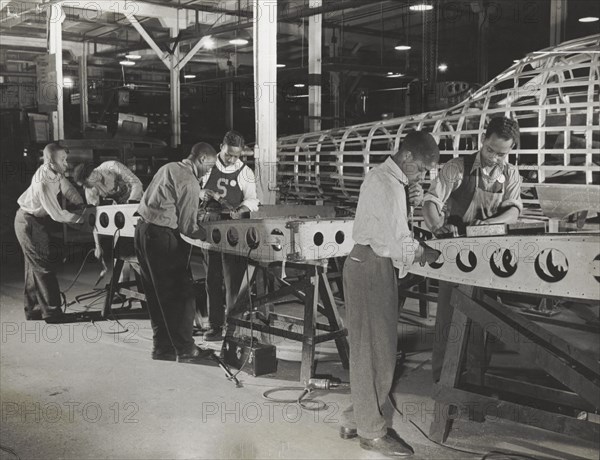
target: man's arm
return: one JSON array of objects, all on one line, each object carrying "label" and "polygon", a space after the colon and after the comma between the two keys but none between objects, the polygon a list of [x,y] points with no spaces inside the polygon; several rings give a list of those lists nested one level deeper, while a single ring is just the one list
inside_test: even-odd
[{"label": "man's arm", "polygon": [[122,180],[131,185],[131,191],[128,200],[131,201],[135,201],[139,202],[141,200],[143,193],[143,185],[140,179],[126,166],[119,162],[115,162],[118,167],[118,171],[121,176]]},{"label": "man's arm", "polygon": [[66,177],[62,176],[60,180],[60,189],[64,197],[71,203],[75,205],[84,205],[84,200],[76,189]]},{"label": "man's arm", "polygon": [[260,203],[257,197],[256,184],[256,180],[255,175],[251,168],[245,165],[240,173],[238,177],[239,184],[243,194],[243,200],[238,209],[241,212],[257,211]]},{"label": "man's arm", "polygon": [[444,217],[442,209],[452,193],[459,187],[462,182],[464,167],[463,160],[458,158],[449,161],[439,170],[438,175],[431,183],[428,191],[425,195],[422,210],[425,223],[430,230],[434,233],[445,233],[447,232],[444,226]]},{"label": "man's arm", "polygon": [[81,220],[81,216],[62,209],[58,202],[56,195],[56,189],[52,190],[51,186],[45,183],[41,183],[39,191],[39,199],[42,206],[51,218],[57,222],[64,223],[79,223]]}]

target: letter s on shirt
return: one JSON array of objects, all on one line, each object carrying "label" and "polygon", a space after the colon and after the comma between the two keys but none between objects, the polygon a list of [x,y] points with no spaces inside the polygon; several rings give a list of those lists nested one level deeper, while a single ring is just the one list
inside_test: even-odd
[{"label": "letter s on shirt", "polygon": [[227,189],[226,184],[228,183],[228,179],[224,178],[218,178],[216,186],[222,196],[222,197],[226,197],[227,193]]}]

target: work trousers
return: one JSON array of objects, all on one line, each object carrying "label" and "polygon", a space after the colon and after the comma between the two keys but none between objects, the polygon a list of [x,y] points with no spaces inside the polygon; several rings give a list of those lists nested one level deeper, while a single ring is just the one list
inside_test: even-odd
[{"label": "work trousers", "polygon": [[371,439],[383,436],[388,432],[383,414],[383,408],[392,386],[396,360],[398,337],[397,329],[398,317],[398,292],[396,275],[391,259],[377,256],[370,247],[356,244],[345,261],[343,272],[343,281],[346,309],[346,325],[348,332],[350,351],[350,377],[352,406],[343,413],[343,424],[350,429],[356,427],[359,436]]},{"label": "work trousers", "polygon": [[452,325],[452,320],[454,309],[450,303],[452,291],[454,284],[443,281],[439,281],[437,309],[432,354],[432,373],[433,381],[436,382],[440,379],[448,338]]},{"label": "work trousers", "polygon": [[228,313],[233,306],[242,284],[247,267],[247,258],[240,255],[223,253],[215,251],[203,250],[206,275],[206,287],[209,321],[210,328],[219,328],[225,325],[226,310]]},{"label": "work trousers", "polygon": [[50,217],[36,217],[19,209],[16,214],[14,225],[16,235],[24,254],[24,312],[27,320],[46,319],[61,315],[61,298],[59,285],[56,274],[61,255],[58,246],[52,245],[49,230],[52,221]]},{"label": "work trousers", "polygon": [[193,338],[193,325],[195,314],[195,301],[191,273],[187,264],[189,247],[181,238],[178,231],[148,223],[140,219],[136,227],[134,243],[136,254],[140,268],[141,278],[153,329],[154,352],[175,352],[179,354],[189,353],[196,347]]}]

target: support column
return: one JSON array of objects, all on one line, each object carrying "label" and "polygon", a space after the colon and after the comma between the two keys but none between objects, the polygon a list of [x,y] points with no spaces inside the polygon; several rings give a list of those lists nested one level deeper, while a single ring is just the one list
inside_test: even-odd
[{"label": "support column", "polygon": [[256,161],[257,191],[258,197],[262,204],[275,204],[276,196],[277,128],[277,70],[276,66],[277,58],[277,0],[264,0],[260,2],[253,2],[254,34],[254,56],[256,141],[255,154]]},{"label": "support column", "polygon": [[86,126],[89,121],[88,102],[88,78],[87,59],[88,45],[85,41],[83,44],[82,54],[79,58],[79,82],[80,104],[81,132],[84,133]]},{"label": "support column", "polygon": [[63,78],[62,37],[62,23],[65,17],[61,4],[56,3],[48,6],[47,11],[48,46],[52,71],[50,73],[48,82],[52,87],[52,97],[55,93],[56,110],[51,112],[53,135],[53,140],[59,140],[64,139],[64,121],[63,88]]},{"label": "support column", "polygon": [[[230,80],[226,82],[226,125],[228,130],[234,130],[234,108],[233,110],[234,104],[234,81]],[[228,72],[230,77],[232,77],[232,73]]]},{"label": "support column", "polygon": [[[308,107],[309,125],[309,131],[313,132],[321,130],[322,105],[321,102],[321,88],[322,40],[322,14],[316,14],[309,17],[309,24],[308,35],[309,39],[308,50],[308,95],[309,103]],[[322,6],[322,0],[311,0],[309,4],[310,8],[318,8]]]},{"label": "support column", "polygon": [[[171,62],[170,65],[170,100],[171,116],[170,120],[171,126],[171,147],[178,147],[181,143],[181,123],[180,100],[180,71],[179,62],[180,54],[179,43],[176,42],[172,53],[169,57]],[[170,34],[171,38],[176,38],[179,33],[179,22],[177,19],[174,26],[170,27]]]},{"label": "support column", "polygon": [[549,46],[555,46],[564,41],[565,34],[564,34],[567,15],[567,7],[566,0],[551,0],[550,5],[550,35]]}]

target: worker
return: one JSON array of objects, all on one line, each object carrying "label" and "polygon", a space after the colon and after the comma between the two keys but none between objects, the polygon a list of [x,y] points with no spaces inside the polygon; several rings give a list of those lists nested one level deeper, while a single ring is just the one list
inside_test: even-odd
[{"label": "worker", "polygon": [[[115,204],[139,203],[143,193],[143,185],[139,178],[128,168],[120,162],[112,160],[101,163],[97,168],[89,163],[82,163],[76,166],[73,173],[73,179],[79,186],[84,188],[86,200],[89,205],[98,206],[105,200],[110,200]],[[94,227],[93,234],[95,245],[94,256],[99,260],[103,257],[103,253],[98,232]],[[119,282],[129,281],[129,264],[126,264],[121,273]],[[134,250],[126,243],[120,245],[121,255],[126,255]],[[125,296],[115,292],[112,303],[121,303],[125,301]]]},{"label": "worker", "polygon": [[142,282],[153,329],[153,344],[152,359],[183,362],[200,363],[212,354],[209,350],[203,350],[196,346],[193,337],[193,325],[195,314],[195,298],[190,270],[188,264],[190,246],[182,240],[181,234],[195,239],[207,237],[204,231],[198,224],[199,198],[201,190],[199,182],[201,177],[212,168],[216,160],[216,150],[207,143],[198,143],[193,146],[187,158],[179,162],[168,163],[158,170],[143,196],[138,211],[140,217],[135,231],[134,244],[140,268]]},{"label": "worker", "polygon": [[[215,167],[202,178],[202,185],[205,193],[207,220],[238,219],[249,216],[249,212],[258,210],[259,202],[257,198],[255,174],[240,158],[245,146],[244,136],[235,131],[230,131],[225,134]],[[225,308],[231,309],[238,293],[247,267],[247,254],[229,254],[216,251],[204,250],[204,257],[207,276],[206,281],[206,288],[208,303],[209,326],[203,337],[207,341],[222,340],[226,315]]]},{"label": "worker", "polygon": [[61,292],[56,274],[57,264],[60,259],[56,254],[51,254],[51,231],[52,220],[60,223],[77,224],[84,223],[81,214],[71,212],[61,207],[58,200],[58,194],[75,206],[84,207],[83,199],[75,188],[65,176],[68,167],[66,150],[57,143],[50,143],[43,149],[43,163],[36,171],[28,188],[18,199],[19,208],[15,218],[15,232],[24,254],[25,270],[24,303],[26,320],[36,320],[43,319],[49,323],[58,323],[64,321],[66,317],[61,308]]},{"label": "worker", "polygon": [[[427,227],[438,236],[463,235],[467,225],[507,224],[516,222],[522,210],[523,206],[520,196],[521,180],[517,167],[508,163],[508,157],[511,150],[519,141],[519,124],[514,120],[500,116],[491,119],[483,136],[481,150],[472,154],[450,160],[443,166],[434,180],[424,198],[423,215]],[[453,312],[450,302],[452,284],[440,281],[438,293],[438,302],[432,358],[432,370],[434,381],[438,381],[441,373],[448,333],[450,329]]]},{"label": "worker", "polygon": [[360,437],[360,447],[394,457],[411,455],[413,451],[393,429],[387,427],[382,412],[392,386],[397,352],[398,295],[397,278],[394,267],[398,267],[403,275],[414,262],[422,263],[435,261],[441,252],[413,239],[409,230],[407,212],[407,193],[410,206],[419,205],[424,194],[420,184],[428,170],[434,168],[439,158],[439,149],[433,137],[426,132],[412,131],[407,134],[398,150],[381,164],[368,172],[361,186],[352,235],[355,245],[346,260],[343,272],[343,283],[346,302],[346,324],[348,331],[350,350],[350,380],[352,405],[343,412],[340,436],[345,439]]}]

